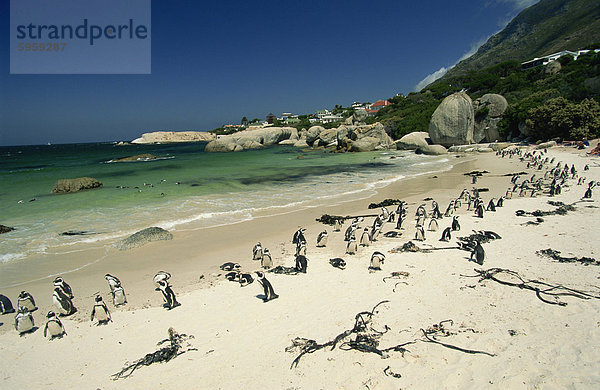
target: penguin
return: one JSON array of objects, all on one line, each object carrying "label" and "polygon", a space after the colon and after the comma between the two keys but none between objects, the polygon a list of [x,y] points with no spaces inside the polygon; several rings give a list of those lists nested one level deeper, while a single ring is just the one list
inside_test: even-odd
[{"label": "penguin", "polygon": [[126,296],[123,288],[119,285],[110,293],[112,293],[113,303],[115,307],[126,304],[127,302]]},{"label": "penguin", "polygon": [[485,252],[479,241],[476,241],[476,245],[471,253],[470,260],[473,260],[474,255],[477,263],[478,264],[482,266],[485,258]]},{"label": "penguin", "polygon": [[434,200],[432,202],[432,218],[441,218],[441,212],[440,212],[438,203]]},{"label": "penguin", "polygon": [[304,236],[304,232],[307,230],[304,228],[300,228],[294,233],[292,241],[293,244],[297,244],[302,241],[306,242],[306,240]]},{"label": "penguin", "polygon": [[454,203],[455,202],[451,201],[448,206],[444,214],[445,217],[449,217],[453,215],[454,213]]},{"label": "penguin", "polygon": [[494,205],[494,200],[492,197],[489,202],[487,207],[487,211],[490,211],[495,212],[496,210],[495,203]]},{"label": "penguin", "polygon": [[104,325],[111,321],[112,321],[109,310],[108,309],[101,296],[97,295],[95,298],[95,302],[91,312],[90,321],[94,321],[94,317],[98,321],[96,325]]},{"label": "penguin", "polygon": [[241,287],[244,287],[252,283],[253,283],[254,279],[251,274],[241,273],[243,274],[239,274],[239,282]]},{"label": "penguin", "polygon": [[259,271],[255,274],[257,274],[257,278],[260,284],[262,285],[265,297],[263,298],[263,302],[265,303],[279,297],[274,291],[274,290],[271,284],[266,278],[264,273],[260,271]]},{"label": "penguin", "polygon": [[303,255],[297,255],[295,259],[296,261],[295,268],[297,272],[306,273],[307,271],[307,267],[308,259]]},{"label": "penguin", "polygon": [[387,208],[385,207],[381,207],[382,213],[381,212],[382,220],[384,221],[388,220],[390,215],[390,214]]},{"label": "penguin", "polygon": [[241,269],[241,268],[240,264],[232,262],[227,262],[223,264],[219,267],[219,268],[224,271],[232,271]]},{"label": "penguin", "polygon": [[120,280],[116,277],[112,275],[107,273],[106,275],[105,273],[105,278],[107,281],[109,285],[111,292],[114,292],[115,288],[122,286]]},{"label": "penguin", "polygon": [[334,226],[333,230],[334,232],[338,232],[341,231],[342,224],[341,220],[337,219],[334,222]]},{"label": "penguin", "polygon": [[361,236],[360,241],[360,245],[366,247],[370,245],[370,235],[367,227],[365,227]]},{"label": "penguin", "polygon": [[24,307],[30,312],[37,310],[37,308],[33,296],[29,293],[25,291],[21,291],[21,292],[18,297],[17,304],[18,307]]},{"label": "penguin", "polygon": [[346,249],[346,254],[353,255],[357,252],[357,245],[356,240],[352,238],[348,241]]},{"label": "penguin", "polygon": [[591,181],[588,185],[588,189],[585,192],[583,198],[586,199],[591,199],[593,194],[592,193],[592,189],[595,185],[595,182]]},{"label": "penguin", "polygon": [[454,216],[453,218],[452,225],[451,224],[452,231],[460,231],[460,225],[458,219],[459,218],[458,216]]},{"label": "penguin", "polygon": [[584,167],[584,171],[588,171],[589,169],[589,165],[586,164]]},{"label": "penguin", "polygon": [[69,299],[73,299],[74,297],[71,287],[61,278],[63,277],[56,277],[54,281],[54,286],[57,287],[61,288],[62,290]]},{"label": "penguin", "polygon": [[0,314],[10,314],[15,312],[15,310],[10,300],[7,296],[0,294]]},{"label": "penguin", "polygon": [[405,215],[407,215],[404,212],[402,215],[401,213],[398,217],[396,225],[396,229],[401,230],[402,228],[402,224],[404,221],[406,217]]},{"label": "penguin", "polygon": [[19,307],[17,315],[15,317],[15,321],[14,323],[15,329],[21,336],[24,334],[35,330],[34,327],[35,326],[34,319],[31,313],[24,307]]},{"label": "penguin", "polygon": [[418,226],[416,227],[415,240],[422,241],[426,240],[425,239],[425,234],[424,230],[422,226]]},{"label": "penguin", "polygon": [[62,323],[55,313],[52,311],[47,312],[47,320],[44,329],[44,334],[43,332],[44,337],[49,337],[50,340],[53,340],[55,338],[61,338],[67,334]]},{"label": "penguin", "polygon": [[351,237],[354,238],[355,238],[355,233],[358,225],[352,224],[346,229],[344,236],[344,241],[349,241]]},{"label": "penguin", "polygon": [[476,175],[473,175],[472,178],[472,184],[476,184],[478,179]]},{"label": "penguin", "polygon": [[159,290],[161,291],[166,302],[166,306],[168,310],[170,310],[176,307],[182,305],[176,300],[176,296],[168,282],[162,280],[158,282],[159,286]]},{"label": "penguin", "polygon": [[502,195],[498,200],[496,204],[496,207],[503,207],[504,199],[504,198]]},{"label": "penguin", "polygon": [[268,269],[272,267],[273,265],[272,258],[270,252],[266,247],[263,252],[262,258],[261,261],[261,265],[263,269]]},{"label": "penguin", "polygon": [[333,267],[338,268],[343,270],[346,266],[346,261],[341,258],[332,258],[334,259],[330,259],[329,262]]},{"label": "penguin", "polygon": [[447,242],[451,240],[451,227],[446,227],[448,228],[445,228],[440,239],[440,241],[442,241]]},{"label": "penguin", "polygon": [[424,205],[419,205],[416,211],[416,216],[424,216],[425,218],[427,217],[427,213],[425,209]]},{"label": "penguin", "polygon": [[423,226],[425,221],[426,216],[422,214],[417,217],[416,225],[418,225]]},{"label": "penguin", "polygon": [[434,218],[432,218],[429,223],[428,228],[429,231],[437,231],[439,227],[437,220]]},{"label": "penguin", "polygon": [[383,264],[385,260],[385,256],[382,252],[375,251],[372,255],[371,257],[369,269],[372,270],[381,270],[381,264]]},{"label": "penguin", "polygon": [[239,283],[240,272],[238,271],[231,271],[233,272],[228,272],[225,276],[225,278],[229,281],[238,281]]},{"label": "penguin", "polygon": [[317,237],[317,247],[325,247],[327,243],[328,235],[327,231],[325,230],[321,232],[320,232],[318,236]]},{"label": "penguin", "polygon": [[370,241],[372,242],[377,241],[377,239],[381,231],[381,227],[380,225],[376,225],[371,229],[370,236]]},{"label": "penguin", "polygon": [[71,300],[64,292],[60,287],[55,287],[53,294],[53,303],[58,311],[59,315],[63,316],[67,316],[73,314],[76,310]]},{"label": "penguin", "polygon": [[296,256],[301,255],[306,256],[306,243],[307,242],[303,241],[299,243],[298,243],[296,247]]},{"label": "penguin", "polygon": [[162,281],[167,281],[171,278],[171,274],[167,272],[163,271],[159,271],[154,277],[153,280],[157,288],[160,286],[159,282]]},{"label": "penguin", "polygon": [[252,251],[253,255],[252,259],[255,260],[261,260],[263,251],[262,244],[259,242],[254,246]]},{"label": "penguin", "polygon": [[484,216],[484,209],[482,204],[479,204],[476,209],[476,216],[479,218],[483,218]]}]

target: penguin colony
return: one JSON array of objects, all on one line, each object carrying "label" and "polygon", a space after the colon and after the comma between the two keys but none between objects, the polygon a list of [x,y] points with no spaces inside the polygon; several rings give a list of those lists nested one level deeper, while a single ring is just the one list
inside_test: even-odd
[{"label": "penguin colony", "polygon": [[[539,171],[528,178],[521,173],[513,175],[504,196],[489,199],[486,203],[477,189],[464,189],[455,199],[451,199],[443,215],[436,200],[432,200],[429,209],[426,203],[417,205],[415,212],[414,241],[426,241],[425,228],[429,232],[437,232],[445,218],[452,218],[450,224],[444,224],[440,240],[449,243],[452,239],[452,233],[460,231],[459,215],[455,215],[461,208],[473,213],[473,218],[484,218],[486,212],[495,212],[498,207],[503,207],[505,200],[515,197],[557,196],[576,179],[576,186],[588,186],[582,193],[582,199],[592,199],[594,187],[599,184],[591,180],[587,184],[585,176],[578,176],[577,168],[549,158],[546,150],[525,152],[517,148],[496,152],[500,158],[518,158],[532,169]],[[370,224],[362,216],[351,220],[343,235],[346,246],[345,254],[351,256],[376,244],[386,224],[399,232],[387,237],[399,237],[407,228],[408,204],[402,200],[393,213],[383,206]],[[270,251],[259,242],[252,249],[252,260],[259,261],[263,270],[245,274],[238,262],[226,262],[219,267],[225,273],[225,279],[238,283],[244,288],[257,280],[264,293],[258,296],[265,303],[279,298],[266,275],[273,267],[274,262]],[[75,297],[71,286],[60,276],[53,280],[52,302],[55,309],[47,312],[43,329],[43,336],[51,340],[68,335],[60,318],[69,316],[78,311],[73,302]],[[26,291],[21,291],[16,300],[16,310],[8,297],[0,293],[0,314],[15,314],[14,327],[20,336],[37,331],[33,314],[38,309],[34,297]],[[308,268],[306,229],[300,228],[293,234],[292,243],[295,248],[293,273],[306,275]],[[161,293],[167,311],[180,306],[170,282],[171,274],[160,270],[154,277],[155,290]],[[92,304],[90,320],[100,326],[112,322],[110,311],[101,295],[97,294]],[[127,304],[127,298],[120,280],[111,274],[106,274],[105,278],[108,284],[113,306],[117,307]],[[485,251],[480,241],[474,241],[472,246],[461,248],[471,251],[469,261],[484,265]],[[386,259],[385,253],[374,250],[371,255],[367,269],[371,272],[381,271]],[[325,248],[330,239],[337,239],[338,235],[331,235],[326,229],[316,235],[316,248]],[[337,257],[328,260],[332,267],[343,270],[348,266],[345,259]],[[336,219],[330,233],[342,232],[344,219]],[[472,183],[477,183],[478,176],[473,174]],[[590,170],[587,164],[582,171]]]}]

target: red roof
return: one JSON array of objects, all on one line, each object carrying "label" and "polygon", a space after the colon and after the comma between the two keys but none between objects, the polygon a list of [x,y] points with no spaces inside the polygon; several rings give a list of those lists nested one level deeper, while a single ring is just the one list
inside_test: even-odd
[{"label": "red roof", "polygon": [[376,102],[370,107],[387,106],[392,104],[389,101],[385,100],[380,100]]}]

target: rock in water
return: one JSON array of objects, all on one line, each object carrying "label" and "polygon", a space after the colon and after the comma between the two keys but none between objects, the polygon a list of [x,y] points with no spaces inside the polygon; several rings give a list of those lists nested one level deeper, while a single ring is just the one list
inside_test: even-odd
[{"label": "rock in water", "polygon": [[151,154],[141,154],[139,155],[131,156],[114,159],[109,161],[110,162],[122,162],[141,161],[148,161],[155,160],[156,158],[157,157]]},{"label": "rock in water", "polygon": [[68,179],[64,179],[58,180],[51,192],[56,194],[73,193],[88,189],[92,189],[102,187],[102,183],[94,178],[86,177],[80,177],[82,178]]},{"label": "rock in water", "polygon": [[119,248],[121,250],[126,250],[139,247],[153,241],[166,240],[171,240],[173,237],[171,233],[159,227],[150,227],[137,232],[130,236],[122,242]]},{"label": "rock in water", "polygon": [[425,132],[413,132],[403,136],[400,140],[396,141],[396,145],[398,150],[415,150],[421,147],[427,147],[428,145],[429,133]]},{"label": "rock in water", "polygon": [[2,225],[0,223],[0,234],[6,233],[11,231],[16,230],[13,228],[8,226]]},{"label": "rock in water", "polygon": [[474,111],[471,98],[465,92],[459,92],[446,97],[438,107],[432,116],[429,127],[429,135],[433,143],[442,145],[446,147],[473,143],[474,119]]}]

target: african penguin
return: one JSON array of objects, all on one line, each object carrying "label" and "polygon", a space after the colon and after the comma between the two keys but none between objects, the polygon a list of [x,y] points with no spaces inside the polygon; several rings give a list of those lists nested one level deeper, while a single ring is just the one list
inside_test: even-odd
[{"label": "african penguin", "polygon": [[263,298],[263,302],[267,302],[277,298],[279,297],[274,291],[274,290],[270,282],[268,281],[263,272],[258,271],[257,274],[256,272],[258,281],[262,286],[265,297]]}]

